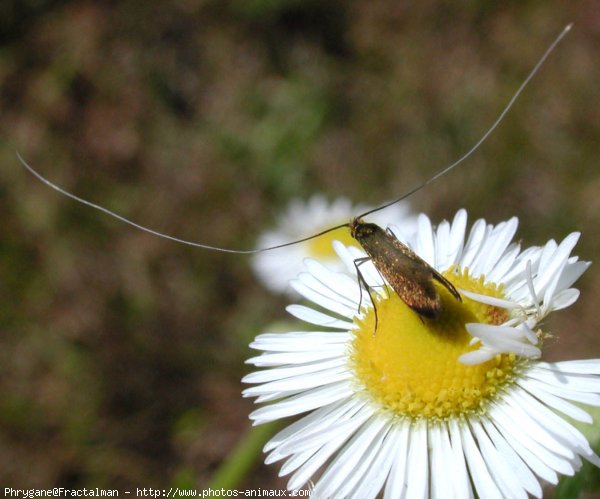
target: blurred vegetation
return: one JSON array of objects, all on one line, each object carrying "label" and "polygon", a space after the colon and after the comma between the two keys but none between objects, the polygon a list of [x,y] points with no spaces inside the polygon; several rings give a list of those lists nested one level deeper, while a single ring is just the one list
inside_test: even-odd
[{"label": "blurred vegetation", "polygon": [[[489,126],[552,39],[571,20],[576,25],[489,141],[461,168],[411,198],[437,222],[466,206],[472,220],[481,216],[494,223],[514,215],[521,219],[520,237],[527,246],[582,230],[577,252],[585,260],[599,259],[600,177],[598,170],[600,131],[600,13],[594,0],[566,2],[439,2],[275,0],[175,0],[171,2],[4,0],[0,5],[0,203],[3,224],[0,242],[0,480],[5,487],[53,486],[163,487],[169,484],[206,485],[248,431],[252,403],[239,397],[248,342],[272,321],[284,319],[284,298],[271,296],[254,280],[247,257],[195,250],[146,235],[55,194],[26,173],[16,160],[15,149],[56,183],[146,225],[180,237],[233,248],[248,248],[291,199],[319,192],[374,204],[396,196],[463,154]],[[549,327],[559,338],[547,354],[550,359],[600,356],[599,328],[600,272],[593,265],[577,286],[583,291],[578,304],[558,314]],[[285,482],[259,456],[240,486],[281,487]]]}]

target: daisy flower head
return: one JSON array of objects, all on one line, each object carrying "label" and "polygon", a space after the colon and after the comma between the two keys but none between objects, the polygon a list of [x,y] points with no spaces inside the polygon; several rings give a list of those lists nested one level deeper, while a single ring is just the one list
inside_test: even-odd
[{"label": "daisy flower head", "polygon": [[366,287],[360,288],[354,260],[366,256],[357,248],[333,243],[347,270],[339,273],[314,260],[306,260],[307,271],[292,283],[297,292],[320,308],[292,304],[287,311],[313,326],[313,330],[259,335],[250,346],[262,352],[247,362],[261,369],[246,376],[243,381],[252,385],[243,394],[265,404],[249,416],[257,424],[304,414],[272,438],[265,447],[267,463],[282,461],[280,475],[289,477],[288,488],[295,491],[314,479],[314,497],[399,498],[489,498],[542,496],[541,482],[557,483],[559,475],[574,475],[585,459],[600,467],[600,461],[581,432],[565,420],[565,416],[590,424],[593,419],[572,401],[600,407],[600,359],[550,363],[539,361],[544,336],[539,322],[552,311],[569,306],[579,295],[571,286],[589,265],[570,255],[578,236],[571,233],[564,240],[522,250],[518,244],[511,242],[518,224],[515,218],[494,226],[479,219],[466,234],[467,212],[460,210],[451,223],[444,221],[435,230],[427,217],[420,215],[412,234],[396,236],[461,292],[460,302],[444,286],[436,286],[444,309],[435,319],[423,318],[406,305],[384,280],[371,261],[359,267]]},{"label": "daisy flower head", "polygon": [[[343,227],[319,237],[270,252],[259,253],[254,256],[252,265],[261,282],[270,290],[277,293],[292,291],[288,283],[303,270],[303,261],[307,256],[326,264],[334,270],[343,270],[344,266],[337,256],[332,246],[332,240],[338,240],[349,246],[358,244],[350,236],[347,228]],[[354,205],[347,198],[338,198],[330,203],[323,195],[315,195],[307,201],[297,199],[291,202],[278,221],[275,228],[264,233],[258,239],[257,248],[272,247],[315,234],[334,226],[348,222],[359,213],[367,212],[371,207],[364,205]],[[373,220],[377,223],[390,222],[399,226],[413,226],[417,217],[411,213],[408,203],[399,203],[389,209],[384,218],[380,213],[373,214]]]}]

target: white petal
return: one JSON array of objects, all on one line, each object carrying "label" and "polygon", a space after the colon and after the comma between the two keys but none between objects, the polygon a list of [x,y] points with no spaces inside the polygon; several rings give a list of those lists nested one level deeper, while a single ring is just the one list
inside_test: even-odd
[{"label": "white petal", "polygon": [[585,360],[580,360],[566,361],[554,363],[550,363],[542,362],[536,363],[536,367],[545,369],[559,373],[587,374],[591,375],[593,374],[600,375],[600,359],[587,359]]},{"label": "white petal", "polygon": [[[261,404],[275,401],[282,398],[291,396],[303,392],[300,390],[292,392],[286,392],[285,394],[277,393],[261,395],[254,400],[254,404]],[[244,396],[243,391],[241,396]]]},{"label": "white petal", "polygon": [[552,307],[553,299],[559,283],[560,277],[564,268],[567,262],[565,258],[563,265],[556,272],[553,279],[549,280],[542,299],[543,307],[548,312]]},{"label": "white petal", "polygon": [[326,327],[347,330],[351,329],[355,325],[350,321],[346,321],[336,318],[302,305],[293,304],[286,307],[286,310],[295,317],[305,322]]},{"label": "white petal", "polygon": [[[516,426],[511,421],[503,422],[503,415],[495,411],[490,417],[499,434],[507,441],[512,448],[521,458],[536,474],[549,483],[558,484],[558,475],[549,465],[544,462],[529,448],[520,439],[520,432],[517,430],[515,431]],[[488,432],[491,436],[493,431],[488,427]]]},{"label": "white petal", "polygon": [[242,383],[264,383],[276,380],[289,378],[304,374],[319,372],[326,372],[330,369],[338,368],[347,364],[347,360],[343,356],[326,361],[291,367],[274,368],[250,373],[242,378]]},{"label": "white petal", "polygon": [[509,220],[501,223],[492,229],[484,241],[476,257],[472,263],[470,268],[474,275],[488,274],[494,267],[505,251],[513,237],[518,226],[518,220],[514,217]]},{"label": "white petal", "polygon": [[383,439],[381,432],[385,425],[386,421],[382,418],[374,417],[364,423],[352,437],[352,438],[337,455],[333,461],[327,468],[317,483],[313,492],[318,497],[328,497],[335,496],[344,497],[348,491],[345,484],[350,483],[354,486],[354,481],[360,479],[361,473],[357,479],[355,473],[357,467],[370,445],[374,439]]},{"label": "white petal", "polygon": [[559,292],[555,294],[553,300],[551,304],[551,308],[554,312],[568,307],[578,300],[580,293],[578,289],[571,288]]},{"label": "white petal", "polygon": [[478,349],[461,355],[458,359],[460,363],[467,365],[477,365],[488,361],[496,356],[498,352],[496,350],[483,346]]},{"label": "white petal", "polygon": [[372,464],[369,474],[356,489],[350,497],[353,499],[367,499],[377,497],[383,486],[393,464],[397,447],[402,444],[400,436],[400,431],[397,424],[391,424],[385,439]]},{"label": "white petal", "polygon": [[337,451],[347,441],[348,437],[346,435],[342,435],[331,439],[322,447],[292,476],[288,482],[287,487],[290,490],[297,490],[309,481],[313,474]]},{"label": "white petal", "polygon": [[538,421],[542,422],[547,431],[551,432],[554,438],[559,441],[564,445],[572,449],[578,454],[589,460],[597,466],[600,466],[600,459],[592,450],[586,438],[580,431],[540,403],[524,391],[515,391],[513,395],[520,403],[525,411],[530,414]]},{"label": "white petal", "polygon": [[451,446],[453,458],[452,460],[454,473],[454,478],[453,482],[456,499],[469,499],[474,497],[474,495],[468,473],[462,442],[460,435],[461,431],[457,421],[453,419],[449,421],[449,430],[451,441]]},{"label": "white petal", "polygon": [[513,243],[507,248],[505,252],[497,263],[492,271],[486,274],[486,281],[491,282],[501,283],[505,281],[505,277],[509,271],[513,268],[516,259],[520,252],[520,244]]},{"label": "white petal", "polygon": [[435,244],[434,244],[436,268],[441,269],[447,268],[453,263],[452,259],[451,250],[449,246],[450,230],[450,224],[445,220],[439,224],[435,233]]},{"label": "white petal", "polygon": [[496,307],[510,309],[516,308],[520,306],[517,302],[512,301],[495,297],[476,293],[462,289],[459,289],[460,293],[464,296],[475,301],[486,304]]},{"label": "white petal", "polygon": [[[452,432],[445,423],[440,423],[440,443],[444,458],[441,464],[447,468],[446,475],[450,490],[446,490],[446,497],[452,497],[458,499],[462,499],[469,498],[473,496],[471,487],[469,481],[463,450],[459,440],[455,441],[455,435],[452,435],[453,443],[457,444],[454,447],[450,440],[450,435]],[[432,481],[436,478],[436,472],[432,469],[431,473]],[[439,497],[445,497],[441,493]]]},{"label": "white petal", "polygon": [[472,430],[477,440],[478,445],[488,470],[493,470],[492,477],[498,487],[506,496],[527,499],[527,495],[521,483],[515,480],[516,476],[491,441],[477,420],[471,420],[470,423]]},{"label": "white petal", "polygon": [[425,214],[420,214],[418,218],[418,228],[416,244],[414,250],[421,258],[436,269],[434,240],[433,235],[433,230],[429,219]]},{"label": "white petal", "polygon": [[354,306],[340,301],[328,288],[317,281],[311,274],[305,273],[301,273],[296,280],[290,281],[290,284],[296,291],[307,299],[322,307],[345,317],[351,318],[356,315],[358,306]]},{"label": "white petal", "polygon": [[[312,457],[319,451],[312,448],[303,452],[299,452],[288,457],[288,459],[282,464],[278,474],[279,478],[285,476],[303,466]],[[303,482],[298,484],[294,483],[294,490],[301,488],[310,478],[310,476]],[[265,460],[265,464],[271,464],[279,459],[270,459],[271,455],[269,455]],[[332,441],[331,437],[327,442],[328,443]],[[293,488],[288,485],[288,489],[292,489]]]},{"label": "white petal", "polygon": [[408,450],[409,435],[413,426],[409,422],[404,422],[399,425],[400,427],[393,430],[396,435],[398,443],[395,452],[394,460],[387,479],[384,495],[385,499],[391,499],[405,497],[407,489],[407,472]]},{"label": "white petal", "polygon": [[276,366],[290,364],[303,364],[340,357],[340,351],[335,348],[330,348],[309,352],[304,352],[300,353],[296,352],[272,353],[263,353],[262,355],[248,359],[245,363],[252,364],[258,367],[263,367]]},{"label": "white petal", "polygon": [[[520,404],[519,394],[519,390],[514,390],[511,395],[504,398],[506,411],[509,411],[513,418],[518,421],[523,430],[533,439],[552,452],[569,460],[573,459],[574,455],[573,451],[570,447],[558,441],[554,436],[549,428],[550,420],[539,421],[533,412],[538,407],[531,405],[524,407]],[[503,405],[499,409],[504,410]]]},{"label": "white petal", "polygon": [[539,271],[534,284],[539,297],[545,292],[546,288],[553,280],[557,278],[556,274],[560,273],[579,237],[579,233],[572,233],[563,240],[553,253],[547,252],[543,253]]},{"label": "white petal", "polygon": [[368,419],[372,417],[373,411],[368,407],[364,406],[355,414],[349,418],[342,418],[335,424],[330,424],[324,428],[308,428],[298,436],[285,442],[272,452],[269,457],[271,462],[290,455],[311,450],[314,452],[324,446],[330,441],[342,436],[344,442],[348,441],[358,429],[366,423]]},{"label": "white petal", "polygon": [[428,438],[430,450],[431,491],[430,495],[431,499],[446,499],[450,497],[454,497],[450,491],[452,487],[454,478],[451,473],[452,464],[452,456],[449,442],[446,444],[443,439],[441,425],[434,424],[429,427],[429,433]]},{"label": "white petal", "polygon": [[426,499],[428,495],[429,470],[428,457],[427,427],[425,422],[421,421],[413,424],[409,446],[407,469],[407,475],[409,478],[407,482],[408,487],[406,495],[407,499]]},{"label": "white petal", "polygon": [[310,411],[317,408],[337,401],[352,395],[353,389],[350,383],[346,382],[341,382],[313,389],[286,399],[286,400],[262,407],[252,412],[249,417],[253,420],[255,425]]},{"label": "white petal", "polygon": [[470,429],[465,423],[459,423],[461,438],[471,477],[475,486],[477,493],[481,497],[502,499],[503,495],[494,482],[487,468],[479,450],[473,439]]},{"label": "white petal", "polygon": [[[338,241],[333,241],[332,245],[335,251],[346,267],[346,268],[351,275],[356,275],[356,272],[354,264],[355,257],[350,251],[350,247],[345,246],[344,244]],[[368,256],[363,251],[362,256]]]},{"label": "white petal", "polygon": [[473,260],[476,256],[481,244],[484,240],[487,229],[485,221],[481,219],[476,221],[471,229],[470,233],[461,255],[459,262],[460,266],[470,268]]},{"label": "white petal", "polygon": [[342,400],[320,408],[307,415],[286,427],[273,436],[265,446],[262,451],[267,452],[293,439],[301,439],[308,433],[325,429],[333,425],[334,426],[340,421],[345,421],[352,418],[365,404],[365,402],[355,398],[354,399]]},{"label": "white petal", "polygon": [[340,367],[328,369],[322,372],[308,373],[291,377],[263,383],[259,385],[248,388],[243,391],[244,397],[253,397],[277,393],[294,392],[301,390],[307,390],[340,382],[346,380],[352,380],[355,376],[344,366]]},{"label": "white petal", "polygon": [[331,271],[321,263],[312,259],[306,259],[304,263],[307,269],[324,287],[329,289],[333,292],[331,296],[336,297],[353,308],[358,306],[359,294],[359,290],[355,280],[347,274]]},{"label": "white petal", "polygon": [[536,389],[547,392],[562,398],[594,406],[600,406],[600,395],[592,393],[578,392],[551,384],[546,383],[533,379],[524,379],[522,382],[522,386],[529,388]]},{"label": "white petal", "polygon": [[482,422],[485,430],[493,442],[495,447],[502,456],[502,458],[511,468],[525,489],[534,496],[540,498],[542,497],[542,489],[540,484],[530,469],[525,463],[512,446],[512,442],[509,443],[498,431],[492,422]]},{"label": "white petal", "polygon": [[[349,445],[348,450],[344,449],[349,460],[345,467],[348,473],[348,479],[346,480],[337,487],[336,496],[343,497],[356,496],[356,490],[362,482],[371,482],[371,475],[375,476],[377,471],[374,467],[374,463],[377,459],[390,428],[390,423],[388,418],[380,415],[375,417],[363,426],[373,426],[364,435],[360,437],[364,441],[360,447],[356,446],[351,450]],[[361,456],[357,463],[356,456]],[[363,499],[365,496],[358,496]],[[357,433],[357,442],[359,437]]]},{"label": "white petal", "polygon": [[466,210],[460,209],[456,214],[452,222],[450,233],[448,248],[449,258],[452,263],[458,263],[459,257],[462,251],[466,232],[467,216]]},{"label": "white petal", "polygon": [[579,279],[584,272],[588,269],[591,264],[590,262],[576,261],[578,262],[569,263],[564,269],[561,275],[559,285],[559,289],[566,289],[570,287],[573,283]]},{"label": "white petal", "polygon": [[560,398],[545,391],[539,390],[534,387],[521,385],[521,380],[516,381],[522,388],[530,393],[543,403],[557,410],[578,421],[586,423],[592,423],[593,421],[592,417],[582,409]]},{"label": "white petal", "polygon": [[538,264],[536,271],[541,271],[548,268],[549,266],[555,258],[556,253],[558,246],[555,240],[551,239],[541,248],[541,252]]},{"label": "white petal", "polygon": [[566,374],[559,371],[554,371],[554,372],[542,369],[532,369],[527,372],[527,377],[535,379],[553,385],[559,386],[563,388],[581,392],[600,393],[600,377],[581,374]]},{"label": "white petal", "polygon": [[531,344],[532,338],[524,323],[516,327],[498,326],[489,324],[475,323],[470,323],[465,326],[469,334],[478,338],[482,341],[484,345],[496,351],[496,353],[514,353],[522,357],[537,358],[541,355],[541,350],[537,347]]},{"label": "white petal", "polygon": [[334,332],[336,333],[318,331],[314,332],[304,331],[299,332],[277,333],[268,333],[257,336],[250,346],[252,349],[274,352],[306,352],[310,353],[316,349],[325,350],[335,350],[343,353],[346,344],[353,338],[350,333]]},{"label": "white petal", "polygon": [[[517,443],[524,446],[543,463],[552,469],[557,471],[562,474],[571,476],[574,474],[574,470],[568,459],[557,455],[548,449],[540,442],[532,437],[527,430],[522,427],[521,419],[516,417],[512,412],[512,406],[509,410],[499,405],[492,410],[490,417],[494,419],[496,425],[502,427],[502,433],[508,435],[512,435],[511,443]],[[524,455],[520,450],[519,454]]]}]

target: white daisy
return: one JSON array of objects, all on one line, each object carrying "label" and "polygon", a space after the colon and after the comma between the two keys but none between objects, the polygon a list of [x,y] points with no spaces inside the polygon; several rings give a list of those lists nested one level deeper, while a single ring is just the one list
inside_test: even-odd
[{"label": "white daisy", "polygon": [[[294,288],[323,311],[301,305],[292,305],[287,310],[298,319],[316,325],[316,330],[260,335],[250,346],[264,353],[247,361],[263,370],[247,375],[243,382],[256,384],[243,393],[266,405],[250,414],[255,425],[305,413],[303,417],[279,432],[265,447],[267,464],[283,460],[280,475],[290,475],[288,489],[300,489],[322,470],[314,489],[313,498],[370,498],[382,492],[386,498],[467,498],[476,495],[482,498],[542,496],[541,482],[557,483],[559,474],[574,475],[585,459],[600,467],[600,461],[583,435],[562,416],[591,424],[591,416],[570,401],[600,407],[600,359],[552,363],[539,362],[537,322],[550,312],[573,303],[578,293],[570,287],[588,265],[569,256],[577,237],[573,234],[561,242],[521,251],[518,245],[510,243],[517,225],[515,218],[494,227],[478,220],[465,240],[466,212],[460,211],[451,224],[443,221],[434,232],[428,219],[420,216],[416,233],[405,242],[463,293],[462,303],[442,287],[437,287],[445,306],[440,316],[431,320],[418,316],[389,288],[373,287],[377,317],[364,289],[358,287],[353,260],[364,253],[336,242],[336,250],[346,267],[346,273],[335,272],[313,260],[306,261],[307,269],[293,284]],[[382,283],[377,271],[371,264],[360,266],[366,280],[372,286]]]},{"label": "white daisy", "polygon": [[[347,198],[339,198],[330,203],[322,196],[316,195],[307,201],[296,200],[292,201],[284,214],[278,220],[276,228],[260,235],[256,248],[272,247],[315,234],[334,226],[349,222],[354,217],[371,209],[365,205],[353,205]],[[303,269],[303,260],[307,257],[313,258],[326,264],[336,271],[345,268],[333,250],[331,241],[338,240],[348,245],[358,245],[350,236],[346,228],[341,228],[320,237],[271,252],[258,253],[253,258],[253,267],[257,275],[268,289],[275,292],[291,291],[289,281],[297,276]],[[400,203],[385,210],[385,220],[382,213],[373,214],[374,223],[390,222],[399,226],[414,226],[415,216],[411,214],[408,203]]]}]

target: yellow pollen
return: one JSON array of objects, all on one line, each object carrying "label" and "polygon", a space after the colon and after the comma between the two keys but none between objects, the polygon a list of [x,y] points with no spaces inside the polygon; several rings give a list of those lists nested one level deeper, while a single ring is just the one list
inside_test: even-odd
[{"label": "yellow pollen", "polygon": [[360,247],[356,240],[351,237],[349,229],[346,227],[342,227],[321,236],[308,241],[309,245],[308,250],[310,256],[317,259],[334,258],[336,255],[332,245],[332,241],[337,240],[341,242],[346,246],[351,246]]},{"label": "yellow pollen", "polygon": [[[440,285],[438,291],[443,301],[443,312],[435,319],[424,319],[407,306],[390,287],[388,297],[379,298],[376,304],[378,323],[375,331],[375,311],[370,307],[361,318],[355,318],[352,365],[362,386],[381,406],[400,416],[440,420],[453,416],[481,413],[502,387],[511,382],[516,360],[514,355],[499,355],[485,363],[472,366],[461,364],[458,359],[464,353],[477,349],[479,345],[470,346],[471,338],[464,325],[471,322],[501,324],[509,318],[503,309],[473,301],[463,296],[462,304]],[[458,288],[500,298],[504,296],[501,287],[484,283],[484,278],[472,279],[466,270],[451,269],[443,275]]]}]

